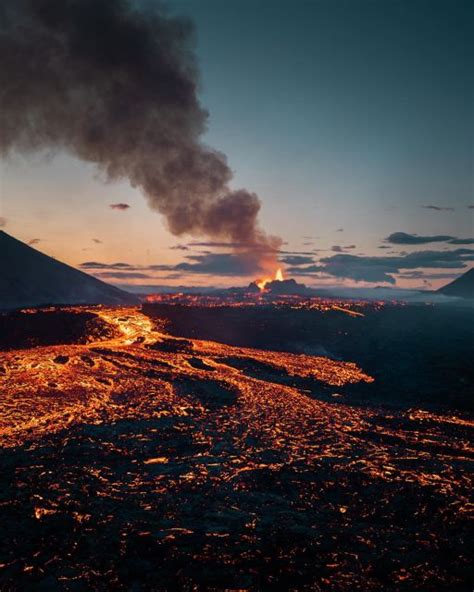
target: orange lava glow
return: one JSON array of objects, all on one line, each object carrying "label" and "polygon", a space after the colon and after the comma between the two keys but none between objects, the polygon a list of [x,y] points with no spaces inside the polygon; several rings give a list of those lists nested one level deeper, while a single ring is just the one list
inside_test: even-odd
[{"label": "orange lava glow", "polygon": [[[347,390],[373,388],[375,379],[354,363],[315,356],[231,346],[209,341],[174,337],[166,333],[164,321],[154,321],[137,308],[90,307],[109,331],[100,338],[93,332],[83,344],[41,346],[2,352],[0,360],[0,450],[2,457],[0,519],[11,523],[2,532],[5,554],[0,560],[0,589],[166,590],[287,589],[331,592],[386,589],[409,590],[458,590],[469,559],[466,527],[473,482],[468,467],[474,455],[469,436],[474,424],[467,419],[418,409],[401,410],[349,404]],[[447,541],[446,532],[460,533]]]},{"label": "orange lava glow", "polygon": [[[253,292],[223,295],[212,295],[177,293],[148,294],[144,299],[147,303],[158,303],[182,306],[216,308],[222,307],[245,308],[271,305],[276,308],[286,308],[294,310],[311,310],[323,312],[336,311],[353,316],[364,316],[365,309],[370,308],[375,311],[380,310],[388,304],[384,301],[375,301],[353,300],[319,297],[306,297],[298,295],[273,295],[264,290],[257,293]],[[403,306],[402,302],[391,303],[392,306]]]},{"label": "orange lava glow", "polygon": [[274,278],[268,277],[257,281],[256,284],[261,291],[265,291],[267,284],[273,281],[283,281],[284,277],[283,278],[283,273],[281,268],[278,268],[275,273],[275,274]]},{"label": "orange lava glow", "polygon": [[[99,307],[89,309],[114,330],[114,337],[99,341],[92,340],[86,345],[60,345],[8,352],[2,355],[4,372],[0,373],[0,388],[3,394],[0,404],[0,445],[15,445],[27,438],[62,429],[76,422],[90,421],[106,412],[113,413],[112,394],[121,388],[123,372],[141,373],[145,367],[161,362],[168,370],[161,372],[159,382],[168,392],[177,376],[201,378],[208,373],[193,367],[188,360],[197,357],[213,371],[213,382],[252,398],[264,385],[259,381],[255,381],[224,361],[231,357],[236,360],[252,360],[295,377],[316,379],[333,386],[361,382],[372,382],[373,378],[364,373],[354,363],[334,361],[327,358],[247,348],[238,348],[210,341],[172,338],[176,353],[169,353],[167,346],[169,336],[156,327],[152,320],[136,309],[108,308]],[[115,356],[123,357],[126,351],[128,360],[117,366],[114,360]],[[294,388],[283,387],[285,393],[299,396]],[[135,380],[134,389],[141,392],[143,385]]]}]

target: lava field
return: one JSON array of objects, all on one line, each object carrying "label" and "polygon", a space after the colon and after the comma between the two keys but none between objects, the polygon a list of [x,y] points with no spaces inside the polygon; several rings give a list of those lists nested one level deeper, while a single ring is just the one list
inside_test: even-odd
[{"label": "lava field", "polygon": [[0,353],[0,591],[73,591],[224,590],[399,591],[472,590],[472,423],[467,415],[414,407],[350,404],[350,389],[376,388],[374,377],[356,363],[298,353],[250,348],[170,335],[164,322],[145,315],[138,307],[49,310],[52,325],[56,314],[83,315],[84,334],[78,339],[78,322],[70,323],[73,338],[46,344],[24,339]]}]

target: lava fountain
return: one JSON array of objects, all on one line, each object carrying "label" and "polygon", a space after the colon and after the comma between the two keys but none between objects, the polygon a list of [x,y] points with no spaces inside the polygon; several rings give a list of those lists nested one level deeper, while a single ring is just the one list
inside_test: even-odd
[{"label": "lava fountain", "polygon": [[271,283],[273,281],[282,281],[284,280],[283,273],[281,268],[278,268],[275,274],[274,278],[266,278],[256,281],[256,284],[260,290],[261,292],[265,291],[267,284]]}]

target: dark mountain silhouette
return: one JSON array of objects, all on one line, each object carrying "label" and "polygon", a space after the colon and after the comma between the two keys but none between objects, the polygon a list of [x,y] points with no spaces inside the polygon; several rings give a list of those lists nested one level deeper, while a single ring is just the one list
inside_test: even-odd
[{"label": "dark mountain silhouette", "polygon": [[438,292],[445,295],[458,297],[465,298],[474,299],[474,268],[469,270],[461,276],[455,280],[439,289]]},{"label": "dark mountain silhouette", "polygon": [[137,297],[124,291],[112,286],[56,260],[30,247],[0,230],[0,309],[6,309],[53,304],[127,304],[139,302]]}]

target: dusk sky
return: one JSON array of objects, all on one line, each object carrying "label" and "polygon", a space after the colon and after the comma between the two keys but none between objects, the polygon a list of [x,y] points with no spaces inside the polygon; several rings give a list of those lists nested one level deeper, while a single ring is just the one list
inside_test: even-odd
[{"label": "dusk sky", "polygon": [[[202,141],[225,154],[234,176],[230,187],[255,192],[263,202],[259,220],[265,232],[283,238],[280,257],[286,275],[310,285],[388,286],[437,288],[474,265],[473,82],[473,3],[466,1],[341,1],[174,0],[169,6],[173,14],[188,15],[195,25],[196,51],[200,72],[200,102],[209,112],[208,130]],[[118,284],[242,285],[255,276],[237,265],[232,251],[206,236],[172,236],[162,215],[150,209],[139,189],[132,189],[128,181],[105,183],[96,167],[65,154],[14,155],[1,161],[0,224],[5,231],[48,254]]]}]

